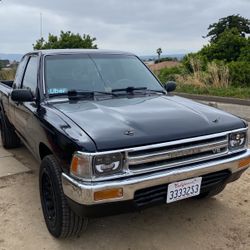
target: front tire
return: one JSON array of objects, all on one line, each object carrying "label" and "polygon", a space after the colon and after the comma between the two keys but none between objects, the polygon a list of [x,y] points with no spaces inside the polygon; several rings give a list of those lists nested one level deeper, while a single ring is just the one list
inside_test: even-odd
[{"label": "front tire", "polygon": [[69,206],[63,191],[61,179],[61,169],[56,160],[54,156],[48,154],[42,161],[40,168],[39,181],[40,195],[43,213],[46,224],[49,231],[54,237],[59,238],[66,238],[72,236],[79,236],[83,228],[87,226],[88,218],[82,218],[74,213],[74,212]]}]

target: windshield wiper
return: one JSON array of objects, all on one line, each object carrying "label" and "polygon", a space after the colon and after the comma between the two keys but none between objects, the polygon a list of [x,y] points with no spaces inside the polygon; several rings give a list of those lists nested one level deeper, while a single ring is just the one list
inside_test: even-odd
[{"label": "windshield wiper", "polygon": [[141,90],[146,92],[150,92],[157,93],[165,94],[167,93],[163,90],[157,90],[149,89],[146,87],[126,87],[128,88],[114,89],[113,88],[112,92],[125,92],[129,94],[134,94],[134,91],[139,91]]},{"label": "windshield wiper", "polygon": [[69,98],[69,99],[84,98],[95,98],[93,97],[97,94],[105,95],[116,96],[114,93],[110,92],[94,91],[90,91],[74,90],[70,90],[68,91],[63,93],[59,93],[49,94],[49,97],[56,97],[65,96]]},{"label": "windshield wiper", "polygon": [[134,91],[141,90],[147,90],[147,87],[128,87],[126,88],[112,89],[112,93],[117,92],[125,92],[131,94],[135,93],[134,92]]}]

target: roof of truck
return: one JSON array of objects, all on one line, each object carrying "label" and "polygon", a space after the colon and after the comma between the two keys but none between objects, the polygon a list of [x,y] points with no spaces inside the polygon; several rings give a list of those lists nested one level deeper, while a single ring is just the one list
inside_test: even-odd
[{"label": "roof of truck", "polygon": [[93,49],[52,49],[48,50],[39,50],[31,52],[28,54],[32,53],[36,53],[38,52],[42,54],[43,55],[48,55],[65,54],[120,54],[129,55],[133,55],[132,53],[121,51],[111,50]]}]

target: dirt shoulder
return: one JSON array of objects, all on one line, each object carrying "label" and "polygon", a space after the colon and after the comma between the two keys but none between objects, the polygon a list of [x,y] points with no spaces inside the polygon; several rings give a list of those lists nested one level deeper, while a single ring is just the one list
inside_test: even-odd
[{"label": "dirt shoulder", "polygon": [[0,179],[0,250],[19,249],[31,250],[48,249],[107,249],[111,250],[124,249],[128,250],[151,249],[250,249],[250,171],[248,170],[240,180],[234,183],[229,185],[223,193],[215,198],[204,200],[187,200],[169,205],[165,205],[148,209],[140,213],[132,213],[109,217],[90,220],[88,230],[79,237],[67,240],[57,240],[51,237],[47,230],[43,219],[42,214],[38,189],[38,165],[31,155],[25,148],[11,151],[23,164],[32,169],[32,173],[19,175],[2,179]]}]

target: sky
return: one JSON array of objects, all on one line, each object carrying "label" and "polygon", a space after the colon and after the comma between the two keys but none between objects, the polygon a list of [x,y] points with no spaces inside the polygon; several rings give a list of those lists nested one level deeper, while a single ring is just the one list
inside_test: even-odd
[{"label": "sky", "polygon": [[0,53],[23,53],[33,50],[32,45],[40,36],[40,13],[42,13],[42,33],[44,38],[47,38],[49,33],[58,35],[61,30],[66,31],[70,30],[75,33],[85,34],[89,34],[97,39],[96,43],[100,49],[111,49],[129,51],[141,55],[151,55],[156,53],[156,49],[161,47],[164,54],[186,53],[199,50],[208,40],[201,37],[206,35],[209,24],[218,21],[219,18],[234,14],[239,14],[250,19],[250,0],[134,0],[26,0],[0,0]]}]

